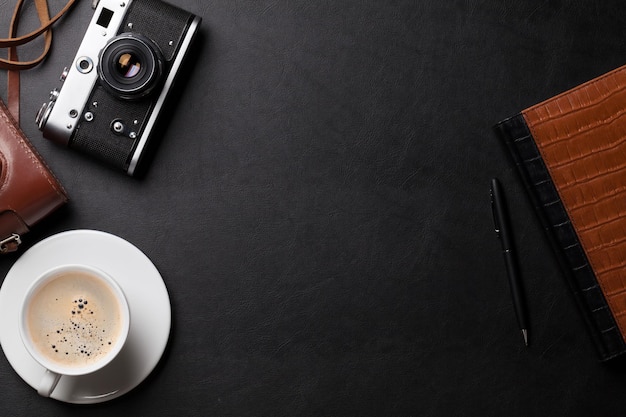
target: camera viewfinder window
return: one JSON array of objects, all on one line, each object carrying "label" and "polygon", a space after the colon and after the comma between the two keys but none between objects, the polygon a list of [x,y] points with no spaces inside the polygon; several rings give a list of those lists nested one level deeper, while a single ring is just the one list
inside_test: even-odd
[{"label": "camera viewfinder window", "polygon": [[100,15],[99,16],[97,21],[96,24],[105,28],[107,28],[111,20],[114,12],[106,8],[103,8]]}]

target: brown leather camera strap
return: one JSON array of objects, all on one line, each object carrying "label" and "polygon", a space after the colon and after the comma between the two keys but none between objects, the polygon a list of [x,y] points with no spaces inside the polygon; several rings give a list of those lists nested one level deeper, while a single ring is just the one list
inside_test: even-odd
[{"label": "brown leather camera strap", "polygon": [[[18,0],[12,18],[9,31],[9,37],[0,39],[0,48],[8,48],[8,55],[7,59],[0,58],[0,69],[4,69],[8,70],[7,87],[8,92],[7,103],[9,110],[19,123],[19,98],[20,86],[19,71],[32,68],[39,64],[47,55],[50,49],[52,41],[52,25],[58,21],[72,6],[76,0],[69,0],[62,10],[57,13],[54,17],[50,18],[47,0],[35,0],[35,5],[41,25],[38,29],[22,36],[17,36],[17,28],[24,0]],[[33,60],[25,61],[20,61],[17,55],[17,47],[25,44],[44,34],[44,50],[39,57]]]}]

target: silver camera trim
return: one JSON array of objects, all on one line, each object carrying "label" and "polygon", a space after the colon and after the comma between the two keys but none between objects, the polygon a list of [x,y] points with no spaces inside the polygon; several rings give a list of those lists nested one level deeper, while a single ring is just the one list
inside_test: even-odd
[{"label": "silver camera trim", "polygon": [[[109,40],[116,36],[125,15],[125,9],[131,4],[133,0],[99,0],[97,8],[65,78],[62,88],[63,93],[57,95],[56,100],[52,100],[47,106],[53,108],[46,112],[48,117],[42,120],[43,124],[42,128],[45,137],[67,147],[75,128],[76,119],[70,115],[77,114],[82,115],[90,95],[98,78],[98,72],[92,70],[80,70],[80,61],[87,60],[91,61],[91,69],[98,66],[99,53]],[[106,29],[96,23],[104,7],[114,12]]]},{"label": "silver camera trim", "polygon": [[166,99],[167,95],[173,84],[175,78],[181,66],[201,21],[200,17],[196,16],[190,25],[188,29],[179,51],[173,63],[169,73],[163,85],[161,92],[147,121],[139,142],[136,147],[130,162],[127,172],[129,175],[133,175],[139,163],[142,154],[151,135],[152,130],[156,124],[157,118],[160,114]]}]

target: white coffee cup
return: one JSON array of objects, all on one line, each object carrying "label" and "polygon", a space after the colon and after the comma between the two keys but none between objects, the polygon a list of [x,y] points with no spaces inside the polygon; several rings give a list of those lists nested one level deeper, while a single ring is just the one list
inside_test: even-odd
[{"label": "white coffee cup", "polygon": [[48,270],[35,279],[25,295],[19,317],[19,326],[22,342],[29,353],[46,371],[37,388],[40,395],[49,397],[62,376],[76,376],[89,374],[100,370],[112,361],[121,351],[126,341],[130,325],[130,313],[127,300],[122,290],[113,278],[103,271],[87,265],[63,265]]}]

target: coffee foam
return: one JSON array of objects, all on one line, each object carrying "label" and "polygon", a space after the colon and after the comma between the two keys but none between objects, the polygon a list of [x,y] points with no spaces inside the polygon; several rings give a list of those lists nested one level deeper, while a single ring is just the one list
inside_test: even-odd
[{"label": "coffee foam", "polygon": [[97,278],[87,272],[64,272],[39,288],[32,298],[27,310],[26,327],[35,348],[43,357],[59,366],[71,368],[89,366],[106,357],[115,347],[117,340],[121,336],[123,316],[121,308],[115,295],[109,287]]}]

